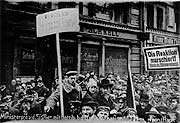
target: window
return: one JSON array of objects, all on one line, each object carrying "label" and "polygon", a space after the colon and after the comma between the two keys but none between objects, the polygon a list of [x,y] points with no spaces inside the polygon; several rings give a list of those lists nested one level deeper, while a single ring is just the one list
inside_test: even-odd
[{"label": "window", "polygon": [[154,6],[152,5],[147,5],[147,27],[150,28],[154,28]]},{"label": "window", "polygon": [[112,4],[100,2],[101,3],[96,3],[96,8],[97,10],[96,17],[102,19],[107,20],[111,20],[112,18],[112,12],[113,14],[112,9]]},{"label": "window", "polygon": [[76,4],[75,2],[59,2],[58,5],[59,9],[64,8],[75,8]]},{"label": "window", "polygon": [[176,32],[179,33],[180,33],[180,12],[178,10],[175,14],[175,18],[176,28]]},{"label": "window", "polygon": [[163,9],[158,7],[157,8],[157,29],[163,29]]},{"label": "window", "polygon": [[115,17],[115,22],[118,22],[126,24],[128,23],[128,19],[129,15],[128,17],[129,13],[129,5],[126,3],[120,3],[122,4],[119,3],[114,5]]},{"label": "window", "polygon": [[96,11],[95,4],[93,3],[89,3],[88,6],[88,16],[92,17],[95,16]]},{"label": "window", "polygon": [[21,57],[20,61],[21,59],[20,71],[20,75],[34,75],[35,73],[35,52],[34,45],[26,44],[25,46],[25,44],[21,47],[20,51],[21,53]]}]

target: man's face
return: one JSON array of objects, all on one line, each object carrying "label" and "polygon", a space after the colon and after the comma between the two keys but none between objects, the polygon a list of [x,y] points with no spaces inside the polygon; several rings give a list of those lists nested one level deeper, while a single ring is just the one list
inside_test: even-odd
[{"label": "man's face", "polygon": [[21,84],[21,81],[19,80],[16,81],[17,84]]},{"label": "man's face", "polygon": [[76,79],[76,75],[72,75],[74,76],[69,76],[68,81],[72,86],[75,86]]},{"label": "man's face", "polygon": [[140,101],[141,108],[144,109],[146,108],[149,102],[145,101]]},{"label": "man's face", "polygon": [[11,83],[14,87],[16,85],[16,81],[14,80],[12,80]]},{"label": "man's face", "polygon": [[161,101],[161,96],[157,95],[155,95],[154,98],[155,102],[157,103]]},{"label": "man's face", "polygon": [[103,111],[99,111],[97,114],[98,118],[102,120],[104,120],[108,119],[109,115],[109,112],[105,111],[101,110]]},{"label": "man's face", "polygon": [[26,85],[26,88],[27,90],[32,89],[32,85]]},{"label": "man's face", "polygon": [[90,86],[89,88],[89,92],[93,94],[97,92],[97,87],[95,86]]},{"label": "man's face", "polygon": [[119,105],[120,110],[121,109],[125,106],[125,101],[124,103],[123,99],[120,99],[118,103]]},{"label": "man's face", "polygon": [[109,95],[110,94],[110,90],[111,91],[109,86],[104,86],[100,88],[101,94],[104,95]]},{"label": "man's face", "polygon": [[170,108],[172,109],[178,106],[178,104],[177,99],[172,99],[171,101]]},{"label": "man's face", "polygon": [[91,117],[94,113],[94,110],[89,106],[83,106],[82,109],[82,117],[83,119],[87,119]]},{"label": "man's face", "polygon": [[37,85],[38,87],[42,87],[43,86],[43,82],[39,81]]},{"label": "man's face", "polygon": [[22,86],[16,86],[16,89],[18,92],[23,91]]},{"label": "man's face", "polygon": [[30,105],[32,105],[28,102],[25,102],[22,104],[22,108],[26,110],[30,110]]}]

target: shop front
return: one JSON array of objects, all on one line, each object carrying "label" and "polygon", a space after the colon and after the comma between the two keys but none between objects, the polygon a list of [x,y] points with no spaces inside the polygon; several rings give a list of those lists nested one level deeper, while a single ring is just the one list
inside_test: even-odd
[{"label": "shop front", "polygon": [[[138,37],[137,39],[138,31],[134,29],[126,28],[126,30],[108,26],[107,24],[101,23],[101,25],[95,25],[96,20],[93,22],[81,19],[80,22],[80,32],[76,33],[64,33],[60,34],[61,58],[62,70],[62,76],[64,76],[67,71],[73,70],[77,70],[79,74],[86,74],[89,72],[93,71],[95,74],[104,76],[110,73],[114,73],[120,75],[120,76],[127,75],[128,71],[128,65],[131,65],[131,69],[133,74],[140,74],[140,43]],[[27,37],[21,35],[16,38],[14,49],[13,77],[14,78],[20,77],[24,81],[28,81],[37,75],[41,75],[44,79],[46,86],[51,87],[53,80],[58,77],[57,70],[57,56],[55,39],[55,35],[47,36],[41,38]],[[23,33],[24,35],[29,34],[29,32],[25,31]]]}]

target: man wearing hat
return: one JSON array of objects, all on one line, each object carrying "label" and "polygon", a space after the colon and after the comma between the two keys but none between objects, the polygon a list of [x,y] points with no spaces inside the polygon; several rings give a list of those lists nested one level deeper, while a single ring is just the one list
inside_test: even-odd
[{"label": "man wearing hat", "polygon": [[110,111],[112,112],[116,111],[115,109],[115,105],[113,99],[110,95],[112,86],[114,85],[111,83],[110,82],[108,79],[103,79],[99,85],[99,92],[97,96],[97,101],[100,107],[101,106],[105,106],[110,107]]},{"label": "man wearing hat", "polygon": [[[80,102],[82,95],[81,97],[81,93],[80,88],[76,82],[77,75],[77,71],[70,71],[66,73],[67,78],[63,81],[63,94],[64,110],[64,114],[65,116],[69,116],[73,115],[71,113],[71,107],[70,103],[67,102],[79,100]],[[49,112],[55,109],[55,106],[57,106],[57,102],[59,101],[60,96],[60,92],[59,85],[56,90],[52,93],[46,101],[46,107],[45,105],[44,110],[45,112]]]},{"label": "man wearing hat", "polygon": [[19,112],[19,110],[16,105],[13,104],[12,95],[8,94],[3,98],[3,102],[0,106],[0,110],[6,113],[13,115],[17,115]]},{"label": "man wearing hat", "polygon": [[81,116],[82,114],[81,118],[84,120],[94,120],[98,118],[96,116],[95,113],[98,105],[99,104],[91,99],[93,98],[85,97],[82,104]]},{"label": "man wearing hat", "polygon": [[140,101],[139,105],[136,106],[137,114],[139,118],[143,118],[147,123],[149,116],[148,114],[145,113],[152,111],[159,113],[158,112],[150,103],[149,105],[150,98],[149,100],[149,95],[144,93],[140,95]]}]

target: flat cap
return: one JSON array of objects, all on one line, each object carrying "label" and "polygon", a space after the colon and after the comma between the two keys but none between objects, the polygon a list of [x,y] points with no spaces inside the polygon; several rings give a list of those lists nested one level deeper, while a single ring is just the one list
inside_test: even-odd
[{"label": "flat cap", "polygon": [[79,73],[76,71],[68,71],[66,74],[66,76],[69,76],[67,77],[77,75]]}]

